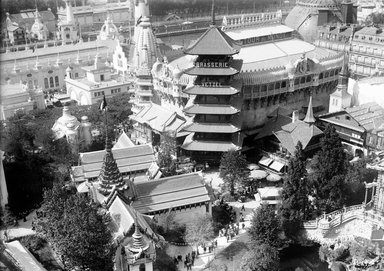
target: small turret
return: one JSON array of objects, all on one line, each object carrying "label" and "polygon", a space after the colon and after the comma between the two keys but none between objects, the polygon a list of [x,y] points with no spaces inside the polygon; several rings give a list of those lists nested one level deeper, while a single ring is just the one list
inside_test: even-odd
[{"label": "small turret", "polygon": [[314,124],[316,120],[315,119],[313,113],[312,99],[312,95],[311,94],[309,101],[309,103],[305,119],[304,118],[304,122],[305,122],[309,124]]}]

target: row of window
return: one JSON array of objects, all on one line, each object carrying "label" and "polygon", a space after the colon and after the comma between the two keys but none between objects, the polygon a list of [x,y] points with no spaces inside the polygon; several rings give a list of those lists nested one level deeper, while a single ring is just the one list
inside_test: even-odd
[{"label": "row of window", "polygon": [[373,48],[360,45],[354,44],[352,48],[352,51],[355,52],[365,53],[378,56],[384,56],[384,50],[377,48]]},{"label": "row of window", "polygon": [[59,77],[57,76],[54,77],[44,78],[44,85],[45,89],[57,87],[59,87]]},{"label": "row of window", "polygon": [[115,89],[111,89],[111,94],[120,93],[121,92],[121,88],[117,88]]},{"label": "row of window", "polygon": [[98,97],[106,95],[105,94],[105,92],[103,91],[98,91],[100,92],[95,92],[94,95],[94,97]]}]

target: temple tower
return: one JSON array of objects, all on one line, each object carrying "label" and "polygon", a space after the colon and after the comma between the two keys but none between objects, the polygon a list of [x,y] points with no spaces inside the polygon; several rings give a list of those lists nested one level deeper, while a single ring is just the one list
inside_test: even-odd
[{"label": "temple tower", "polygon": [[78,26],[74,18],[72,7],[71,0],[65,0],[66,4],[66,15],[65,20],[60,21],[58,24],[58,30],[59,38],[63,43],[64,44],[70,42],[75,42],[79,41],[79,35]]},{"label": "temple tower", "polygon": [[42,23],[40,14],[39,13],[37,8],[36,7],[35,16],[35,21],[31,28],[30,32],[32,37],[33,38],[39,40],[45,40],[48,38],[48,34],[49,32],[46,26]]},{"label": "temple tower", "polygon": [[242,101],[240,94],[242,82],[233,78],[241,70],[242,60],[237,60],[233,59],[233,55],[239,53],[240,46],[214,24],[214,18],[213,23],[207,31],[195,42],[184,51],[185,54],[196,56],[193,67],[185,70],[185,73],[196,77],[194,86],[185,89],[184,92],[194,99],[191,106],[186,107],[184,111],[186,115],[194,115],[192,124],[183,129],[191,133],[183,143],[182,147],[195,161],[208,161],[212,163],[218,163],[223,152],[231,150],[240,150],[242,146],[242,138],[239,117]]},{"label": "temple tower", "polygon": [[105,150],[105,154],[102,165],[100,173],[98,177],[99,186],[98,189],[100,193],[106,196],[109,195],[114,188],[121,191],[126,189],[127,187],[124,180],[122,175],[119,170],[116,162],[112,153],[112,143],[110,138],[108,135],[108,129],[107,127],[106,143]]},{"label": "temple tower", "polygon": [[329,112],[331,113],[340,111],[351,106],[351,104],[352,96],[347,92],[348,86],[348,57],[346,54],[344,57],[342,69],[341,70],[339,76],[338,84],[336,89],[331,95],[330,93],[329,108]]},{"label": "temple tower", "polygon": [[148,271],[153,271],[153,262],[155,259],[155,253],[154,244],[151,242],[147,242],[139,230],[138,224],[136,218],[135,225],[135,231],[131,239],[125,248],[124,247],[127,260],[129,266],[129,270],[135,271],[139,271],[143,270]]}]

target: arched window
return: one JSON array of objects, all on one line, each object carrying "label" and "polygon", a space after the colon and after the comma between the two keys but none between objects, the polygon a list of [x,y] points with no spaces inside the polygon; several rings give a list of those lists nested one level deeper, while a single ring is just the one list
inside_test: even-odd
[{"label": "arched window", "polygon": [[57,76],[55,76],[55,86],[58,87],[59,85],[59,77]]},{"label": "arched window", "polygon": [[53,88],[54,86],[54,82],[53,77],[50,77],[49,80],[50,84],[50,88]]}]

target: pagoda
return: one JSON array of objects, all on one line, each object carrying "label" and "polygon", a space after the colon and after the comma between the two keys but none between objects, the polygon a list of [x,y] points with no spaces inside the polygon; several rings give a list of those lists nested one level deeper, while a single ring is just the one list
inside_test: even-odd
[{"label": "pagoda", "polygon": [[233,78],[241,70],[242,60],[235,60],[232,56],[240,52],[240,45],[233,40],[215,25],[214,14],[213,14],[211,27],[197,40],[188,47],[184,52],[186,54],[196,56],[193,67],[186,69],[185,73],[196,77],[194,85],[185,89],[184,93],[190,95],[192,104],[184,109],[185,114],[194,116],[192,124],[185,127],[184,130],[191,133],[185,140],[182,148],[189,153],[193,160],[216,163],[220,160],[222,153],[232,149],[236,150],[240,150],[242,146],[242,138],[239,117],[242,102],[241,93],[242,82]]},{"label": "pagoda", "polygon": [[102,165],[98,179],[99,182],[98,191],[105,196],[108,196],[113,190],[117,190],[122,191],[127,189],[127,186],[124,180],[122,175],[119,170],[116,162],[113,156],[112,151],[112,144],[110,139],[108,136],[108,129],[107,127],[106,144],[106,150]]}]

